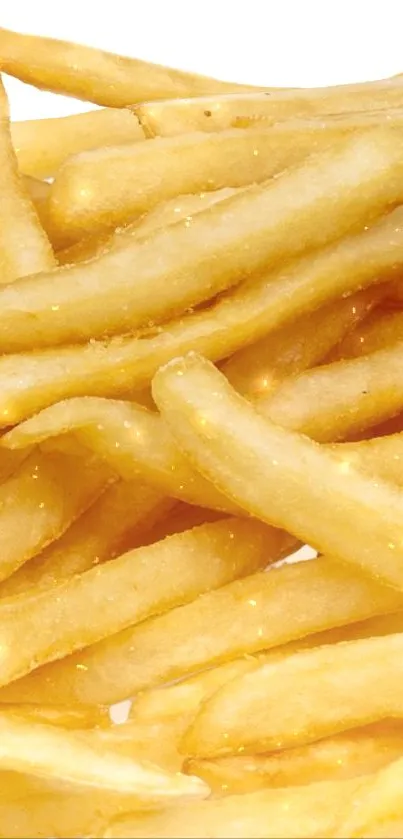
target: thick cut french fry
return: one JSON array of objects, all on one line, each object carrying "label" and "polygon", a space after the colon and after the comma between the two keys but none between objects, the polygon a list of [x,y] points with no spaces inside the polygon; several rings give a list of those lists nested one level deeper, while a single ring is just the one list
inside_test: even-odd
[{"label": "thick cut french fry", "polygon": [[297,374],[319,362],[362,320],[378,301],[384,292],[382,286],[359,292],[346,299],[331,303],[268,335],[256,343],[234,354],[221,368],[234,387],[245,396],[256,398],[268,392],[276,386],[281,379]]},{"label": "thick cut french fry", "polygon": [[234,91],[238,89],[257,90],[255,88],[218,80],[144,61],[118,55],[71,42],[23,34],[2,28],[0,32],[0,70],[38,88],[70,96],[104,106],[121,107],[149,99],[163,99],[171,97],[195,96]]},{"label": "thick cut french fry", "polygon": [[120,481],[105,490],[102,494],[70,527],[59,539],[24,565],[15,573],[4,581],[0,587],[0,598],[9,597],[29,591],[32,586],[36,593],[43,589],[63,582],[76,574],[80,574],[122,553],[121,547],[122,541],[130,533],[132,543],[136,535],[140,542],[142,533],[148,534],[149,528],[172,508],[173,502],[163,496],[157,491],[137,481]]},{"label": "thick cut french fry", "polygon": [[[40,665],[67,655],[148,618],[193,600],[199,595],[263,568],[283,555],[291,540],[287,535],[256,522],[231,518],[168,537],[161,542],[131,551],[110,563],[103,564],[47,590],[37,592],[35,587],[24,594],[3,602],[0,607],[0,634],[2,649],[0,665],[0,684],[5,684],[24,675]],[[22,635],[25,644],[17,644]]]},{"label": "thick cut french fry", "polygon": [[4,285],[26,275],[50,270],[55,267],[56,261],[49,241],[39,222],[38,217],[19,173],[16,159],[11,140],[7,97],[0,80],[0,186],[1,192],[0,235],[0,284]]},{"label": "thick cut french fry", "polygon": [[144,140],[144,134],[136,117],[128,109],[106,108],[62,117],[11,122],[11,136],[20,169],[23,173],[40,179],[54,176],[61,165],[70,155],[96,148],[136,142]]},{"label": "thick cut french fry", "polygon": [[14,424],[52,403],[64,398],[83,395],[104,396],[121,396],[134,388],[147,386],[160,365],[190,350],[202,352],[213,361],[228,357],[231,353],[292,321],[295,317],[393,274],[403,261],[403,210],[398,208],[366,231],[293,263],[291,267],[242,285],[211,308],[191,314],[170,323],[154,334],[140,338],[113,339],[109,342],[93,342],[83,347],[71,347],[0,358],[0,425]]},{"label": "thick cut french fry", "polygon": [[224,795],[239,794],[269,787],[280,787],[305,785],[324,780],[336,780],[356,777],[372,773],[403,755],[403,729],[401,721],[382,721],[382,722],[345,732],[297,749],[290,749],[267,755],[236,756],[211,760],[190,759],[186,765],[187,772],[202,777],[214,793]]},{"label": "thick cut french fry", "polygon": [[[239,748],[249,753],[301,746],[342,731],[390,717],[403,717],[403,705],[398,685],[402,677],[401,652],[403,645],[403,633],[350,641],[303,651],[276,662],[264,664],[250,673],[244,674],[218,690],[200,709],[193,724],[187,732],[181,747],[185,753],[202,757],[217,756],[221,754],[236,754]],[[377,690],[370,689],[376,680]]]},{"label": "thick cut french fry", "polygon": [[71,523],[102,491],[110,478],[110,471],[97,459],[61,452],[46,452],[34,451],[8,480],[0,486],[0,580],[4,580],[22,565],[65,531]]},{"label": "thick cut french fry", "polygon": [[348,358],[353,358],[368,354],[398,342],[402,340],[403,332],[403,311],[384,311],[376,309],[363,322],[358,324],[351,333],[347,334],[331,354],[329,360],[333,361]]},{"label": "thick cut french fry", "polygon": [[313,156],[300,165],[261,185],[251,187],[195,215],[190,225],[185,221],[157,231],[145,238],[120,244],[87,263],[61,267],[52,272],[26,278],[0,290],[0,351],[8,352],[98,338],[156,324],[212,297],[244,279],[312,248],[322,246],[353,230],[358,230],[403,199],[402,131],[378,129],[340,143],[335,149]]},{"label": "thick cut french fry", "polygon": [[357,130],[388,123],[391,119],[400,124],[402,116],[403,96],[403,82],[401,78],[354,85],[344,85],[331,88],[288,90],[275,91],[269,96],[263,92],[251,95],[243,93],[187,99],[146,102],[135,105],[133,109],[148,137],[177,135],[197,131],[214,132],[234,128],[246,128],[261,125],[269,126],[287,120],[320,118],[325,125],[340,124]]},{"label": "thick cut french fry", "polygon": [[366,430],[401,412],[403,408],[403,341],[396,343],[362,357],[338,361],[306,371],[294,378],[284,381],[273,394],[262,397],[258,404],[258,410],[273,422],[287,428],[300,431],[319,441],[337,441]]},{"label": "thick cut french fry", "polygon": [[363,780],[352,779],[312,784],[306,787],[292,787],[282,790],[269,790],[195,803],[190,807],[185,805],[164,811],[147,814],[134,813],[115,820],[100,834],[105,839],[139,839],[146,836],[150,839],[203,839],[208,836],[218,839],[254,837],[258,839],[314,839],[333,836],[333,831],[338,824],[341,808],[356,795]]},{"label": "thick cut french fry", "polygon": [[[271,648],[325,629],[352,623],[376,614],[394,611],[402,607],[402,594],[382,586],[361,573],[325,558],[311,562],[287,565],[266,573],[255,574],[200,597],[195,601],[109,638],[62,661],[49,665],[0,691],[0,700],[16,702],[101,704],[113,702],[129,697],[138,691],[190,674],[219,662]],[[168,653],[164,644],[165,637],[170,639]]]},{"label": "thick cut french fry", "polygon": [[111,748],[104,748],[97,738],[97,732],[75,732],[61,729],[55,726],[35,723],[15,714],[2,711],[0,715],[1,747],[0,764],[2,769],[28,773],[47,779],[60,779],[81,787],[97,787],[106,791],[130,795],[139,801],[150,802],[165,802],[179,797],[202,798],[208,794],[208,789],[200,779],[169,773],[148,764],[143,764],[124,755],[116,755]]},{"label": "thick cut french fry", "polygon": [[[162,368],[153,380],[153,396],[183,452],[190,456],[193,464],[222,491],[252,514],[286,529],[321,552],[355,564],[382,581],[400,588],[403,584],[403,491],[392,484],[380,479],[375,480],[354,466],[349,467],[347,480],[345,466],[334,452],[300,435],[276,425],[257,413],[250,404],[233,390],[223,375],[211,364],[193,353]],[[306,482],[307,471],[312,479]]]},{"label": "thick cut french fry", "polygon": [[[53,225],[59,236],[74,241],[89,233],[101,234],[105,230],[116,227],[148,212],[163,201],[185,194],[216,190],[228,187],[238,188],[265,181],[286,169],[301,162],[310,155],[330,148],[345,138],[352,130],[338,123],[325,126],[320,121],[289,126],[285,123],[268,128],[236,129],[210,134],[198,132],[177,137],[159,138],[147,143],[100,148],[69,158],[58,172],[50,194],[50,213]],[[403,127],[403,110],[399,126]]]}]

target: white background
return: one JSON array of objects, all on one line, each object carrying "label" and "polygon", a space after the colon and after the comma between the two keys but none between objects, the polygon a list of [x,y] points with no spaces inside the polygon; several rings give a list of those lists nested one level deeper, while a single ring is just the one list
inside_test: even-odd
[{"label": "white background", "polygon": [[[403,0],[251,0],[141,0],[20,0],[0,0],[0,26],[21,31],[80,41],[94,46],[231,80],[268,85],[301,86],[335,84],[383,77],[403,72]],[[83,104],[36,91],[11,79],[8,84],[13,118],[18,119],[66,114],[83,109]]]}]

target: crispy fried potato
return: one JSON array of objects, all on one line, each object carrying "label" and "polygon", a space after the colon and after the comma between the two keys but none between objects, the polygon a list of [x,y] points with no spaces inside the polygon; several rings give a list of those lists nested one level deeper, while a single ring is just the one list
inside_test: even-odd
[{"label": "crispy fried potato", "polygon": [[26,278],[0,290],[0,351],[9,352],[102,337],[155,324],[213,297],[241,280],[312,248],[327,244],[353,229],[358,230],[403,199],[403,166],[401,151],[402,131],[377,129],[339,144],[335,149],[316,155],[277,178],[239,193],[195,215],[190,226],[185,221],[155,232],[147,238],[119,244],[87,263],[61,267],[52,272]]},{"label": "crispy fried potato", "polygon": [[149,99],[164,99],[169,97],[198,96],[213,93],[230,92],[239,89],[251,90],[255,88],[218,80],[111,53],[66,41],[23,34],[2,28],[0,32],[0,70],[38,88],[70,96],[104,106],[121,107]]},{"label": "crispy fried potato", "polygon": [[11,136],[20,169],[23,173],[39,179],[53,177],[61,165],[70,155],[96,148],[136,142],[146,139],[137,119],[128,109],[112,108],[96,110],[62,117],[11,122]]},{"label": "crispy fried potato", "polygon": [[334,836],[340,838],[347,836],[354,838],[359,837],[399,837],[401,833],[401,827],[403,823],[402,786],[403,759],[399,759],[381,770],[374,776],[370,776],[354,798],[354,806],[345,805],[342,811],[345,815]]},{"label": "crispy fried potato", "polygon": [[356,795],[363,781],[355,779],[312,784],[306,787],[292,787],[282,790],[268,790],[192,804],[149,814],[134,813],[114,820],[100,835],[107,839],[135,839],[146,836],[152,839],[201,839],[210,835],[216,839],[226,839],[229,835],[235,839],[243,839],[247,836],[260,837],[267,839],[314,839],[333,836],[333,831],[338,823],[341,808]]},{"label": "crispy fried potato", "polygon": [[142,532],[148,535],[151,525],[167,514],[173,506],[173,502],[163,496],[157,491],[137,481],[120,481],[107,488],[100,496],[65,532],[60,538],[20,568],[0,585],[0,598],[9,597],[28,592],[32,586],[35,593],[82,573],[122,553],[121,545],[130,533],[132,546],[136,536],[141,541]]},{"label": "crispy fried potato", "polygon": [[57,264],[49,241],[40,224],[31,200],[19,173],[16,159],[11,140],[7,96],[0,80],[0,185],[1,193],[0,216],[0,284],[4,285],[26,275],[51,270]]},{"label": "crispy fried potato", "polygon": [[67,729],[78,730],[92,729],[99,726],[105,727],[109,729],[111,724],[108,709],[101,706],[65,706],[61,705],[53,706],[37,706],[32,704],[16,705],[7,706],[7,713],[23,717],[28,721],[43,723],[56,726]]},{"label": "crispy fried potato", "polygon": [[403,311],[385,311],[380,309],[371,312],[362,323],[358,323],[351,333],[347,334],[330,355],[329,361],[333,361],[348,358],[354,358],[371,353],[402,340],[403,330]]},{"label": "crispy fried potato", "polygon": [[[242,675],[220,689],[203,705],[185,736],[182,746],[184,753],[205,757],[227,754],[236,754],[240,747],[246,752],[262,752],[300,746],[354,727],[371,723],[389,717],[403,717],[403,707],[398,686],[401,679],[401,650],[403,643],[403,633],[344,642],[300,652],[279,661],[265,664],[250,673]],[[372,689],[375,680],[377,688]]]},{"label": "crispy fried potato", "polygon": [[[179,678],[215,664],[246,654],[250,655],[326,629],[351,623],[379,613],[392,612],[402,607],[402,595],[392,589],[384,588],[362,573],[339,564],[327,557],[317,561],[285,566],[266,573],[255,574],[200,597],[192,603],[122,632],[64,660],[53,664],[0,691],[0,701],[29,701],[44,704],[61,702],[91,704],[114,702],[134,695],[137,691]],[[164,638],[170,638],[169,653],[164,646]]]},{"label": "crispy fried potato", "polygon": [[110,479],[111,472],[96,458],[84,458],[81,453],[75,456],[71,453],[34,451],[8,480],[0,486],[0,580],[4,580],[32,557],[63,533],[80,513],[85,510],[102,491]]},{"label": "crispy fried potato", "polygon": [[[347,467],[331,449],[322,446],[307,438],[274,424],[254,411],[251,405],[233,390],[223,375],[210,364],[193,353],[162,368],[153,380],[153,396],[181,450],[192,458],[192,463],[222,491],[252,514],[289,531],[321,552],[355,564],[379,580],[400,588],[403,584],[403,491],[382,479],[375,480],[353,465]],[[307,482],[307,471],[313,478]]]},{"label": "crispy fried potato", "polygon": [[347,335],[346,342],[355,326],[358,332],[362,320],[384,294],[383,286],[365,290],[345,299],[331,303],[269,334],[256,343],[234,354],[221,368],[224,373],[234,387],[245,396],[256,398],[267,393],[275,387],[282,378],[297,374],[319,362]]},{"label": "crispy fried potato", "polygon": [[[147,722],[130,720],[122,724],[99,728],[95,731],[88,731],[91,740],[95,739],[100,748],[113,750],[116,754],[126,755],[135,759],[153,763],[167,771],[178,772],[182,771],[185,757],[178,751],[181,740],[188,726],[192,720],[192,716],[178,716],[174,719],[155,720]],[[192,774],[188,770],[185,774]]]}]

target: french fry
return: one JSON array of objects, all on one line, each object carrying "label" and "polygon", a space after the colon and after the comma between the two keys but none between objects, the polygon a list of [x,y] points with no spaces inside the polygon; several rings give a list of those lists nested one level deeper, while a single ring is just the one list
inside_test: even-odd
[{"label": "french fry", "polygon": [[358,357],[371,353],[402,340],[403,330],[403,311],[383,311],[376,308],[363,322],[358,324],[352,331],[344,337],[330,355],[329,361]]},{"label": "french fry", "polygon": [[0,580],[4,580],[37,553],[62,534],[74,519],[81,514],[102,491],[110,478],[111,472],[95,458],[84,458],[81,454],[75,456],[71,453],[34,451],[0,487]]},{"label": "french fry", "polygon": [[[191,505],[184,502],[175,502],[170,498],[170,505],[165,515],[158,518],[154,524],[150,518],[150,526],[140,533],[141,545],[151,544],[176,533],[180,533],[201,525],[220,520],[226,515],[220,511],[199,506]],[[135,547],[132,542],[138,539],[135,529],[134,532],[130,532],[123,543],[127,541],[130,546]]]},{"label": "french fry", "polygon": [[[321,552],[355,564],[379,580],[401,589],[403,582],[403,495],[400,489],[380,479],[374,480],[359,469],[348,465],[348,481],[345,466],[334,452],[302,436],[274,424],[254,411],[250,404],[235,392],[221,373],[208,362],[192,353],[184,359],[179,359],[162,368],[153,380],[153,396],[175,439],[187,455],[191,455],[192,463],[222,491],[251,514],[289,531]],[[307,470],[314,480],[306,481]],[[362,540],[361,533],[366,532],[366,539]]]},{"label": "french fry", "polygon": [[7,97],[0,80],[0,173],[1,203],[0,226],[1,230],[0,243],[0,283],[4,285],[26,275],[51,270],[56,264],[50,243],[40,224],[32,203],[19,173],[16,159],[11,140]]},{"label": "french fry", "polygon": [[318,363],[347,335],[346,342],[355,326],[359,330],[361,321],[377,302],[384,292],[382,286],[369,289],[323,307],[272,333],[257,342],[234,354],[221,368],[224,373],[234,387],[245,396],[256,398],[269,392],[284,378],[297,374]]},{"label": "french fry", "polygon": [[70,96],[104,106],[121,107],[149,99],[164,99],[169,97],[198,96],[210,93],[232,92],[238,89],[253,90],[257,88],[216,80],[211,78],[166,67],[137,59],[125,57],[93,48],[65,41],[23,34],[2,28],[0,32],[0,70],[38,88]]},{"label": "french fry", "polygon": [[[116,559],[78,575],[55,587],[41,591],[31,589],[15,598],[3,601],[0,607],[0,621],[3,651],[0,667],[0,684],[4,685],[47,662],[60,658],[151,617],[193,600],[203,593],[259,570],[283,555],[291,540],[287,535],[255,522],[239,519],[227,519],[168,537],[161,542],[131,551]],[[26,643],[17,647],[22,633]]]},{"label": "french fry", "polygon": [[146,836],[150,839],[199,839],[209,835],[219,839],[226,839],[229,835],[235,839],[243,839],[247,836],[260,837],[267,839],[308,839],[332,836],[340,815],[341,808],[356,795],[363,780],[352,779],[343,781],[332,781],[314,784],[304,787],[292,787],[282,790],[267,790],[236,796],[232,796],[178,807],[148,814],[134,813],[112,820],[110,824],[100,835],[106,839],[135,839]]},{"label": "french fry", "polygon": [[0,715],[1,746],[0,765],[2,769],[28,773],[47,779],[61,779],[79,787],[96,787],[103,790],[132,796],[132,801],[165,802],[179,797],[200,798],[208,795],[208,789],[200,779],[184,776],[179,773],[171,774],[123,755],[116,755],[113,750],[100,747],[96,731],[91,738],[90,732],[75,732],[61,729],[55,726],[36,723],[4,710]]},{"label": "french fry", "polygon": [[403,812],[401,792],[402,783],[403,759],[400,758],[368,778],[354,798],[354,806],[347,806],[343,808],[346,814],[334,835],[340,839],[345,836],[360,837],[400,836],[403,820]]},{"label": "french fry", "polygon": [[[114,753],[125,755],[147,762],[151,762],[167,771],[178,772],[183,771],[184,757],[179,750],[180,741],[193,717],[178,716],[174,719],[166,720],[156,720],[148,722],[138,722],[134,720],[129,720],[122,724],[111,726],[104,726],[88,733],[91,740],[95,739],[101,749],[112,749]],[[185,774],[191,774],[188,770]]]},{"label": "french fry", "polygon": [[138,142],[144,139],[144,134],[135,116],[128,109],[112,108],[103,109],[62,117],[11,122],[11,136],[20,169],[23,173],[40,179],[53,177],[62,164],[70,155],[96,148]]},{"label": "french fry", "polygon": [[338,361],[302,372],[299,376],[283,382],[274,393],[262,396],[257,409],[277,424],[302,432],[319,441],[337,441],[365,430],[401,412],[403,405],[403,378],[401,374],[403,355],[403,340],[361,357]]},{"label": "french fry", "polygon": [[156,491],[136,481],[119,481],[106,489],[94,503],[77,519],[71,525],[59,539],[51,544],[43,551],[22,566],[10,577],[3,581],[0,587],[0,598],[10,597],[30,591],[31,586],[36,593],[44,589],[56,585],[76,575],[84,572],[122,553],[120,546],[125,537],[130,533],[133,541],[135,533],[141,539],[141,533],[149,533],[149,528],[172,508],[173,503]]},{"label": "french fry", "polygon": [[357,130],[388,123],[390,119],[396,119],[399,125],[402,115],[403,97],[402,88],[402,77],[383,81],[315,89],[283,90],[274,91],[270,96],[263,92],[252,94],[243,92],[189,99],[176,99],[136,104],[133,108],[147,137],[179,135],[194,131],[217,132],[233,128],[243,128],[272,125],[287,120],[320,118],[324,125],[343,125]]},{"label": "french fry", "polygon": [[108,709],[100,706],[38,706],[25,704],[23,705],[9,705],[7,708],[7,713],[23,717],[28,721],[43,723],[71,730],[79,730],[92,729],[96,726],[102,726],[110,729],[110,720]]},{"label": "french fry", "polygon": [[83,347],[71,347],[0,358],[0,388],[2,396],[0,407],[0,425],[16,423],[52,403],[64,398],[83,395],[104,396],[121,396],[134,388],[146,387],[161,364],[190,350],[197,350],[213,360],[219,360],[290,322],[294,318],[335,299],[394,274],[403,258],[403,210],[398,208],[367,230],[296,262],[288,268],[242,285],[213,306],[167,324],[162,331],[140,338],[120,338],[106,342],[93,342]]},{"label": "french fry", "polygon": [[215,794],[226,795],[240,794],[270,787],[280,787],[305,785],[324,780],[336,780],[356,777],[372,773],[403,755],[403,729],[401,721],[384,721],[345,732],[300,748],[290,749],[267,755],[236,756],[211,760],[190,759],[186,765],[186,771],[203,779]]},{"label": "french fry", "polygon": [[403,199],[403,165],[401,151],[403,131],[378,129],[340,143],[335,149],[316,155],[277,178],[221,201],[195,216],[189,227],[186,221],[155,232],[147,238],[119,245],[87,263],[61,267],[52,272],[26,278],[11,286],[0,289],[0,351],[9,352],[102,337],[154,325],[214,296],[244,279],[312,248],[325,245],[353,229],[358,230]]},{"label": "french fry", "polygon": [[[216,592],[205,593],[195,601],[100,642],[62,661],[49,665],[0,691],[0,701],[50,703],[108,704],[134,695],[139,691],[191,674],[215,664],[275,647],[317,632],[355,622],[376,614],[392,612],[402,607],[402,594],[373,581],[366,575],[337,563],[327,557],[317,561],[283,566],[268,573],[255,574],[225,586]],[[166,637],[170,639],[168,653],[163,642]]]},{"label": "french fry", "polygon": [[[261,752],[301,746],[342,731],[390,717],[402,717],[403,709],[398,686],[401,677],[400,652],[403,642],[403,633],[392,635],[349,641],[299,652],[280,661],[265,664],[250,673],[246,673],[221,688],[202,706],[192,726],[188,729],[181,747],[185,753],[205,757],[236,753],[240,747],[246,752]],[[370,691],[375,678],[377,683],[376,691]]]},{"label": "french fry", "polygon": [[[286,123],[267,128],[258,126],[253,129],[231,129],[217,133],[195,132],[178,137],[156,138],[153,142],[128,144],[96,149],[69,158],[57,173],[50,195],[50,214],[54,228],[72,242],[89,233],[100,234],[107,229],[114,228],[148,212],[163,201],[182,195],[231,187],[237,188],[263,182],[292,166],[299,164],[311,154],[325,151],[345,138],[354,128],[336,122],[329,125],[314,121],[290,126]],[[399,124],[403,129],[403,110]]]}]

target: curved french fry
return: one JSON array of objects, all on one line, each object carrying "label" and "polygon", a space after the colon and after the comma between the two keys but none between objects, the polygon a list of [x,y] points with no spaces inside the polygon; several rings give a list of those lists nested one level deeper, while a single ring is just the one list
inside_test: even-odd
[{"label": "curved french fry", "polygon": [[0,70],[38,88],[107,106],[120,107],[149,99],[161,99],[178,96],[198,96],[210,93],[230,92],[239,89],[256,89],[234,83],[220,81],[206,77],[111,53],[70,42],[24,34],[0,28]]},{"label": "curved french fry", "polygon": [[244,279],[310,249],[328,244],[353,229],[357,231],[403,199],[403,165],[401,151],[403,131],[378,129],[338,144],[336,148],[313,156],[299,166],[262,185],[251,187],[195,215],[190,226],[185,221],[154,232],[149,237],[120,244],[87,263],[61,267],[52,272],[26,278],[0,290],[0,351],[8,352],[98,338],[155,324],[213,297]]},{"label": "curved french fry", "polygon": [[11,122],[10,127],[12,140],[21,172],[39,179],[53,177],[61,165],[70,155],[96,148],[136,142],[146,139],[137,119],[129,110],[122,108],[105,108],[62,117]]}]

